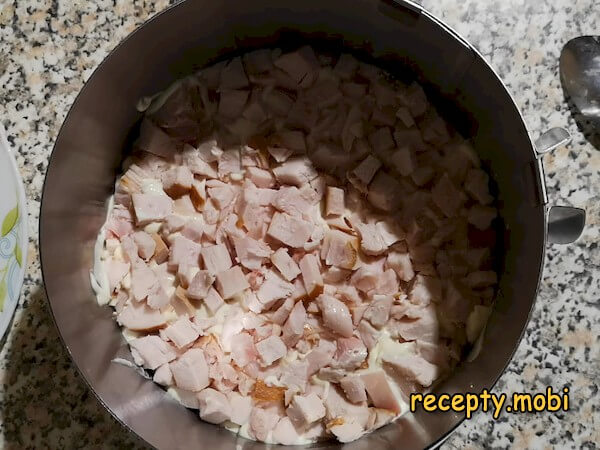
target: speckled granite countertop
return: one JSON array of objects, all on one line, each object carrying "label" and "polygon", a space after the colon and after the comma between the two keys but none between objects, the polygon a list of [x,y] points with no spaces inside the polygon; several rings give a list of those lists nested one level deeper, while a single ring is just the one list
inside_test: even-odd
[{"label": "speckled granite countertop", "polygon": [[[450,24],[473,43],[504,79],[525,116],[531,134],[535,137],[551,126],[566,126],[574,137],[573,143],[545,158],[550,202],[587,208],[589,226],[575,245],[550,247],[540,293],[531,322],[511,365],[496,387],[496,392],[543,391],[546,385],[571,387],[571,412],[507,415],[494,422],[489,414],[479,413],[460,427],[444,445],[448,448],[596,448],[600,442],[600,337],[600,253],[598,246],[600,223],[600,139],[583,137],[568,108],[559,82],[557,62],[561,47],[570,37],[597,32],[600,14],[596,0],[465,0],[423,0],[424,6]],[[168,1],[99,0],[95,1],[6,0],[0,3],[0,120],[8,131],[10,143],[18,150],[17,162],[25,182],[29,206],[30,245],[26,280],[14,323],[0,351],[0,445],[4,448],[133,448],[142,446],[116,423],[86,388],[61,344],[44,300],[37,246],[37,221],[44,174],[52,145],[68,109],[82,85],[106,54],[140,23],[168,5]]]}]

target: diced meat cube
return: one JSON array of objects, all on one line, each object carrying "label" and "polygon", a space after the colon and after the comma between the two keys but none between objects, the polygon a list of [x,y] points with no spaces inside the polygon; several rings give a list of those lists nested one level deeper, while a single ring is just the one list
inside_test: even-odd
[{"label": "diced meat cube", "polygon": [[139,265],[133,268],[131,275],[131,292],[135,301],[141,301],[157,289],[158,285],[158,279],[155,273],[149,267],[145,265]]},{"label": "diced meat cube", "polygon": [[486,206],[478,205],[473,205],[468,212],[467,218],[469,223],[473,224],[476,228],[480,230],[484,230],[488,229],[491,225],[491,223],[496,216],[497,212],[495,208]]},{"label": "diced meat cube", "polygon": [[337,349],[335,357],[336,359],[336,367],[348,370],[353,370],[359,368],[360,366],[367,357],[367,349],[361,339],[354,337],[337,339]]},{"label": "diced meat cube", "polygon": [[372,223],[366,224],[361,222],[353,223],[359,235],[361,240],[360,242],[362,251],[366,254],[372,256],[379,255],[387,251],[388,247],[382,235],[380,234],[376,224]]},{"label": "diced meat cube", "polygon": [[416,168],[417,164],[415,156],[413,151],[408,147],[401,147],[394,151],[391,157],[391,162],[394,168],[403,176],[407,176],[411,175]]},{"label": "diced meat cube", "polygon": [[207,296],[208,292],[212,285],[216,277],[207,270],[199,270],[194,276],[189,285],[187,292],[187,296],[192,299],[199,300],[203,299]]},{"label": "diced meat cube", "polygon": [[455,217],[463,203],[460,191],[459,191],[446,173],[445,172],[432,189],[432,198],[436,206],[448,217]]},{"label": "diced meat cube", "polygon": [[409,295],[409,300],[415,304],[426,305],[433,301],[438,303],[442,298],[442,290],[440,281],[438,278],[426,276],[418,274]]},{"label": "diced meat cube", "polygon": [[260,269],[264,260],[270,256],[272,252],[268,245],[262,241],[256,240],[248,236],[234,239],[234,244],[236,253],[241,265],[249,269]]},{"label": "diced meat cube", "polygon": [[224,271],[230,268],[232,265],[231,257],[227,248],[224,244],[218,244],[213,246],[203,247],[200,251],[204,264],[205,269],[214,274]]},{"label": "diced meat cube", "polygon": [[324,325],[344,337],[351,337],[353,332],[353,326],[351,316],[347,306],[342,302],[331,296],[323,294],[317,299],[322,315]]},{"label": "diced meat cube", "polygon": [[344,214],[345,210],[344,194],[344,190],[336,187],[328,186],[326,191],[325,210],[326,215],[340,215]]},{"label": "diced meat cube", "polygon": [[313,231],[313,225],[306,221],[289,215],[284,213],[275,213],[267,231],[268,235],[284,244],[295,248],[302,247],[309,239]]},{"label": "diced meat cube", "polygon": [[383,370],[374,372],[362,374],[361,377],[365,385],[366,390],[375,407],[387,409],[399,414],[401,412],[401,408],[392,390],[386,377],[385,373]]},{"label": "diced meat cube", "polygon": [[306,319],[306,311],[302,302],[298,301],[293,308],[282,329],[282,339],[288,347],[293,347],[303,335],[304,331],[304,326]]},{"label": "diced meat cube", "polygon": [[345,377],[341,380],[340,384],[345,394],[349,401],[353,403],[361,403],[367,401],[367,397],[365,389],[365,384],[360,376],[354,376],[350,375]]},{"label": "diced meat cube", "polygon": [[382,171],[379,171],[370,185],[367,197],[368,201],[375,207],[387,212],[391,212],[398,208],[402,198],[399,194],[402,190],[400,183],[393,177]]},{"label": "diced meat cube", "polygon": [[366,187],[371,181],[381,166],[381,161],[371,155],[368,155],[349,175],[350,182],[358,181],[359,185],[357,187],[361,186]]},{"label": "diced meat cube", "polygon": [[304,88],[308,87],[314,82],[317,77],[320,65],[311,47],[305,46],[293,52],[284,54],[275,60],[273,64],[284,71],[293,79],[295,83]]},{"label": "diced meat cube", "polygon": [[134,339],[130,343],[136,363],[143,365],[147,369],[153,370],[175,359],[177,355],[174,349],[169,344],[162,340],[159,336],[152,335]]},{"label": "diced meat cube", "polygon": [[213,187],[207,189],[208,195],[211,199],[217,209],[222,210],[226,208],[232,204],[234,200],[235,196],[235,192],[233,188],[228,185],[223,186]]},{"label": "diced meat cube", "polygon": [[[348,402],[345,398],[335,386],[330,386],[327,393],[324,403],[326,408],[326,416],[328,420],[344,420],[345,423],[356,423],[362,430],[366,425],[370,416],[368,407],[364,404],[355,404]],[[345,378],[343,375],[341,379]]]},{"label": "diced meat cube", "polygon": [[393,367],[396,372],[402,376],[415,381],[425,387],[429,387],[439,375],[439,369],[437,365],[432,364],[420,356],[412,354],[391,355],[387,354],[382,357],[383,361]]},{"label": "diced meat cube", "polygon": [[263,103],[271,113],[277,116],[287,116],[294,104],[294,101],[287,92],[277,89],[270,88],[263,91],[262,97]]},{"label": "diced meat cube", "polygon": [[247,101],[248,100],[249,92],[245,90],[226,90],[219,93],[220,95],[218,109],[219,114],[227,118],[238,118],[242,112]]},{"label": "diced meat cube", "polygon": [[380,328],[388,322],[390,310],[393,302],[393,297],[389,295],[374,295],[371,303],[364,313],[363,318],[369,321],[375,328]]},{"label": "diced meat cube", "polygon": [[275,311],[271,317],[271,321],[282,326],[287,319],[291,311],[295,304],[295,301],[291,297],[287,297],[284,301],[279,308]]},{"label": "diced meat cube", "polygon": [[368,139],[376,154],[380,154],[394,147],[394,140],[391,133],[390,128],[386,127],[379,128],[368,136]]},{"label": "diced meat cube", "polygon": [[362,340],[369,351],[373,349],[377,342],[380,333],[366,320],[361,320],[358,326],[358,330]]},{"label": "diced meat cube", "polygon": [[152,154],[163,157],[168,158],[175,154],[177,150],[176,142],[170,138],[168,134],[150,120],[146,118],[142,121],[139,139],[134,143],[136,147]]},{"label": "diced meat cube", "polygon": [[280,417],[277,413],[258,407],[254,407],[251,413],[249,423],[250,430],[254,437],[258,440],[264,441],[279,421]]},{"label": "diced meat cube", "polygon": [[203,210],[207,199],[206,188],[206,180],[199,181],[195,179],[192,183],[189,195],[192,203],[195,209],[200,212]]},{"label": "diced meat cube", "polygon": [[176,360],[170,363],[170,367],[177,387],[190,391],[197,392],[205,388],[209,385],[208,368],[203,350],[198,348],[191,348]]},{"label": "diced meat cube", "polygon": [[293,291],[293,285],[283,279],[272,270],[266,273],[264,281],[259,288],[256,294],[259,301],[263,304],[265,309],[269,309],[277,300],[288,297]]},{"label": "diced meat cube", "polygon": [[292,423],[289,417],[282,417],[279,421],[273,430],[272,436],[274,441],[279,444],[286,445],[293,445],[298,443],[301,439],[301,435],[296,429]]},{"label": "diced meat cube", "polygon": [[326,411],[322,400],[316,395],[316,394],[312,393],[305,396],[299,395],[294,396],[290,405],[286,411],[288,417],[297,428],[301,428],[325,417]]},{"label": "diced meat cube", "polygon": [[268,147],[268,151],[271,156],[277,163],[281,163],[287,160],[291,156],[293,155],[293,150],[289,149],[290,148],[274,147]]},{"label": "diced meat cube", "polygon": [[303,282],[310,299],[315,298],[323,292],[324,283],[320,271],[319,263],[316,257],[312,254],[307,254],[299,261],[299,266],[302,273]]},{"label": "diced meat cube", "polygon": [[358,62],[355,57],[349,54],[342,53],[338,59],[334,67],[334,72],[338,74],[342,79],[349,80],[353,77],[356,72],[358,68]]},{"label": "diced meat cube", "polygon": [[173,384],[173,377],[167,362],[156,369],[153,376],[153,381],[158,384],[162,386],[169,386]]},{"label": "diced meat cube", "polygon": [[335,343],[320,338],[318,346],[308,353],[305,359],[308,363],[307,371],[309,376],[314,374],[324,367],[330,364],[337,348]]},{"label": "diced meat cube", "polygon": [[465,191],[482,205],[487,205],[491,203],[493,199],[489,192],[489,177],[484,170],[473,168],[468,170],[464,184]]},{"label": "diced meat cube", "polygon": [[393,251],[388,254],[386,262],[386,267],[393,269],[400,280],[405,281],[410,281],[415,275],[409,253],[402,253]]},{"label": "diced meat cube", "polygon": [[195,328],[190,320],[186,317],[182,316],[166,328],[164,332],[168,339],[172,341],[178,348],[182,348],[193,342],[199,337],[199,333]]},{"label": "diced meat cube", "polygon": [[185,145],[182,154],[182,159],[185,166],[194,174],[211,178],[217,178],[218,175],[213,163],[217,160],[217,156],[213,155],[216,153],[221,154],[222,150],[216,147],[216,141],[210,141],[199,145],[201,146],[197,149],[189,145]]},{"label": "diced meat cube", "polygon": [[156,244],[152,237],[149,234],[142,231],[136,231],[132,236],[136,244],[138,249],[138,253],[140,257],[147,261],[153,256],[156,246]]},{"label": "diced meat cube", "polygon": [[301,272],[300,268],[299,268],[297,263],[290,257],[287,250],[282,247],[276,251],[272,254],[270,259],[273,264],[279,271],[284,278],[289,281],[293,281]]},{"label": "diced meat cube", "polygon": [[297,157],[295,158],[290,158],[279,166],[274,168],[273,172],[276,178],[279,183],[292,185],[300,187],[309,182],[319,175],[313,166],[311,160],[307,157]]},{"label": "diced meat cube", "polygon": [[275,184],[275,179],[271,172],[267,170],[256,167],[246,167],[246,176],[259,188],[272,188]]},{"label": "diced meat cube", "polygon": [[377,284],[373,291],[368,294],[377,294],[390,296],[395,295],[399,292],[399,287],[397,278],[396,274],[391,268],[378,275]]},{"label": "diced meat cube", "polygon": [[260,341],[256,344],[256,349],[264,364],[267,366],[271,365],[274,362],[283,357],[287,354],[287,348],[283,341],[279,337],[275,336],[271,336],[267,338]]},{"label": "diced meat cube", "polygon": [[169,261],[169,267],[177,268],[181,264],[188,266],[197,266],[199,262],[199,258],[201,250],[200,244],[194,242],[182,236],[176,236],[170,248]]},{"label": "diced meat cube", "polygon": [[351,283],[359,290],[366,293],[377,288],[379,281],[380,274],[380,270],[376,267],[369,265],[362,265],[359,269],[355,271],[351,277]]},{"label": "diced meat cube", "polygon": [[327,230],[321,250],[321,258],[324,259],[326,264],[338,267],[344,269],[353,269],[356,264],[358,257],[358,248],[359,244],[357,238],[353,236],[338,230]]},{"label": "diced meat cube", "polygon": [[210,423],[219,424],[231,418],[232,412],[231,406],[226,396],[217,390],[211,388],[207,388],[198,393],[199,409],[199,413],[202,420]]},{"label": "diced meat cube", "polygon": [[134,193],[132,196],[137,225],[144,225],[156,221],[162,221],[171,213],[173,206],[173,201],[168,196],[164,195],[148,194]]},{"label": "diced meat cube", "polygon": [[293,187],[281,187],[273,196],[272,203],[275,208],[284,213],[291,214],[289,215],[300,217],[310,209],[310,203],[302,196],[302,192],[297,188],[292,186]]},{"label": "diced meat cube", "polygon": [[258,355],[253,339],[248,333],[243,332],[233,336],[231,342],[231,352],[233,360],[238,366],[243,368],[249,363],[255,361]]},{"label": "diced meat cube", "polygon": [[415,125],[414,119],[411,115],[409,110],[405,107],[400,107],[396,112],[396,117],[398,117],[407,128],[409,128]]},{"label": "diced meat cube", "polygon": [[377,231],[381,236],[385,245],[389,247],[399,241],[403,240],[406,236],[405,232],[401,229],[399,225],[389,220],[384,220],[376,223],[376,227]]},{"label": "diced meat cube", "polygon": [[247,87],[249,83],[240,57],[236,57],[230,61],[227,65],[223,67],[220,73],[220,89],[239,89]]},{"label": "diced meat cube", "polygon": [[163,189],[171,198],[178,198],[187,193],[190,189],[194,180],[193,175],[189,168],[185,166],[176,166],[166,171],[162,176]]},{"label": "diced meat cube", "polygon": [[241,395],[236,392],[232,392],[228,394],[230,404],[232,409],[230,420],[235,424],[239,425],[243,425],[247,423],[250,417],[252,409],[252,401],[251,397]]},{"label": "diced meat cube", "polygon": [[218,161],[218,169],[219,177],[223,177],[230,174],[235,173],[240,173],[242,169],[241,162],[241,155],[240,150],[237,148],[224,151],[220,157]]},{"label": "diced meat cube", "polygon": [[105,262],[105,266],[109,285],[109,289],[111,293],[118,287],[123,279],[129,272],[130,264],[125,262],[120,261],[110,258]]},{"label": "diced meat cube", "polygon": [[210,287],[204,299],[204,302],[209,311],[214,315],[218,310],[224,303],[223,299],[217,291],[217,290],[212,287]]},{"label": "diced meat cube", "polygon": [[364,433],[364,429],[360,425],[353,421],[349,421],[341,424],[332,426],[329,430],[335,436],[338,441],[342,443],[346,443],[354,441],[361,437]]},{"label": "diced meat cube", "polygon": [[150,308],[148,305],[142,302],[128,302],[117,316],[117,322],[122,326],[134,331],[148,331],[157,329],[165,325],[166,321],[165,318],[159,310]]},{"label": "diced meat cube", "polygon": [[437,316],[435,305],[431,304],[415,311],[417,317],[413,319],[404,319],[389,322],[387,329],[393,337],[402,337],[405,341],[420,340],[433,343],[437,342],[439,335],[439,322]]},{"label": "diced meat cube", "polygon": [[188,220],[184,226],[181,230],[181,235],[191,240],[196,242],[200,242],[202,237],[205,225],[201,217],[197,219]]},{"label": "diced meat cube", "polygon": [[422,115],[427,111],[428,103],[427,98],[421,86],[414,81],[409,87],[406,92],[403,100],[405,104],[408,108],[413,117],[418,117]]},{"label": "diced meat cube", "polygon": [[236,266],[220,272],[216,276],[216,285],[217,289],[223,298],[227,299],[241,293],[250,287],[240,266],[236,265]]}]

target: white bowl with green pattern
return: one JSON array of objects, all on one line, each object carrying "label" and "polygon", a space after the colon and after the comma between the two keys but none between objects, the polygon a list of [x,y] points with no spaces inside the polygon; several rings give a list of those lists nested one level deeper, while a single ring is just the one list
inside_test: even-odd
[{"label": "white bowl with green pattern", "polygon": [[0,124],[0,339],[3,337],[10,323],[18,302],[20,292],[23,281],[27,256],[27,212],[24,187],[3,128]]}]

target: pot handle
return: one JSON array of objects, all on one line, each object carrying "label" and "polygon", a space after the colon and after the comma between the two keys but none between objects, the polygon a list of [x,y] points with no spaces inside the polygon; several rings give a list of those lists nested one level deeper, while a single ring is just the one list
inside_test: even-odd
[{"label": "pot handle", "polygon": [[[557,244],[567,244],[576,241],[582,233],[584,228],[586,215],[585,210],[580,208],[564,206],[550,206],[547,211],[547,234],[549,242]],[[535,148],[537,157],[540,161],[544,155],[560,146],[567,144],[571,139],[569,132],[563,128],[557,127],[549,130],[542,134],[535,142]]]}]

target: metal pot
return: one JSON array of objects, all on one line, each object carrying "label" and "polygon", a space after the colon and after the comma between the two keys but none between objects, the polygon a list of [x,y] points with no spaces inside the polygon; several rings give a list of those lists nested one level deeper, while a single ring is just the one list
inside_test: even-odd
[{"label": "metal pot", "polygon": [[[455,373],[437,388],[437,392],[477,392],[492,387],[505,368],[518,345],[536,296],[543,265],[546,240],[565,242],[577,239],[583,227],[583,211],[570,208],[548,208],[540,153],[532,143],[520,113],[502,82],[476,50],[447,26],[416,5],[406,1],[354,0],[351,4],[344,0],[238,1],[188,0],[166,10],[133,33],[105,59],[83,88],[62,126],[49,164],[43,194],[40,221],[41,260],[48,299],[59,331],[71,356],[96,396],[117,419],[147,442],[160,449],[183,448],[230,449],[239,444],[246,448],[266,448],[263,444],[247,441],[218,427],[200,421],[196,415],[167,397],[163,390],[128,367],[110,362],[114,357],[131,357],[109,308],[97,306],[89,280],[96,235],[105,218],[105,200],[109,196],[132,129],[140,117],[134,106],[140,97],[157,92],[176,79],[220,56],[266,45],[297,45],[308,40],[366,53],[392,71],[408,66],[427,84],[429,92],[437,96],[439,106],[449,105],[453,111],[463,111],[463,128],[490,169],[498,189],[500,214],[505,226],[499,295],[483,341],[483,351],[475,360],[462,364]],[[464,419],[461,414],[416,412],[345,447],[349,449],[374,448],[420,448],[439,443]],[[566,137],[555,129],[539,141],[540,152],[551,148]],[[324,442],[310,448],[339,448],[334,442]]]}]

